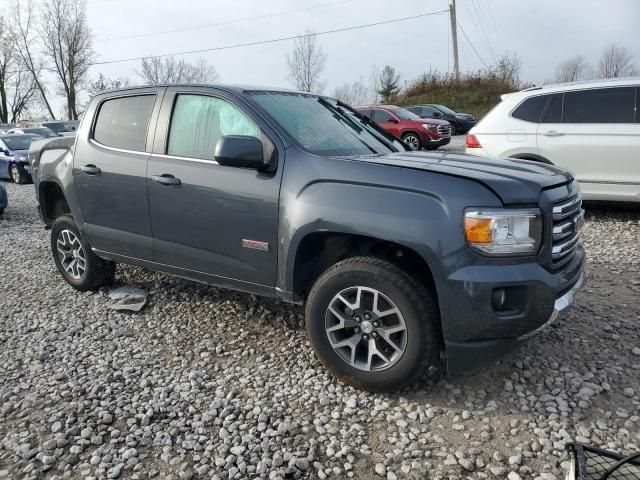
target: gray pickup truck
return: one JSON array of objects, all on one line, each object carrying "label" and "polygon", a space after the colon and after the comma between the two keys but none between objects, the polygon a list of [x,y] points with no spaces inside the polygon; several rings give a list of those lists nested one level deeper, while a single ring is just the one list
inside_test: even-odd
[{"label": "gray pickup truck", "polygon": [[413,152],[351,107],[329,98],[298,92],[230,86],[169,86],[124,89],[93,97],[75,138],[61,138],[34,145],[30,157],[41,217],[50,230],[53,259],[64,280],[81,292],[113,282],[116,262],[132,264],[206,283],[304,304],[308,337],[320,361],[337,377],[352,386],[379,391],[402,388],[445,358],[449,371],[464,371],[501,357],[550,323],[568,306],[583,283],[584,253],[579,241],[583,215],[579,190],[571,175],[552,166],[525,161],[505,161],[450,154]]}]

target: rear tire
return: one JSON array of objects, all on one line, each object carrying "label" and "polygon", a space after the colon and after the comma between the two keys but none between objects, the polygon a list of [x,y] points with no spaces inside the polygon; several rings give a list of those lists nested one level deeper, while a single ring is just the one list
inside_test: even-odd
[{"label": "rear tire", "polygon": [[417,134],[413,133],[407,133],[402,136],[402,141],[409,146],[412,150],[417,151],[421,149],[422,147],[422,142],[420,138]]},{"label": "rear tire", "polygon": [[434,299],[425,288],[397,266],[384,260],[368,257],[353,257],[337,263],[321,275],[312,288],[306,304],[306,326],[309,339],[320,362],[336,377],[344,382],[357,388],[373,391],[391,391],[399,389],[417,380],[429,367],[437,364],[441,346],[437,308]]},{"label": "rear tire", "polygon": [[24,184],[28,182],[28,175],[24,168],[17,164],[11,164],[9,171],[11,179],[17,184]]},{"label": "rear tire", "polygon": [[114,282],[116,263],[102,259],[95,255],[88,244],[84,241],[71,215],[63,215],[54,221],[51,231],[51,248],[56,266],[63,277],[74,289],[81,291],[89,291]]}]

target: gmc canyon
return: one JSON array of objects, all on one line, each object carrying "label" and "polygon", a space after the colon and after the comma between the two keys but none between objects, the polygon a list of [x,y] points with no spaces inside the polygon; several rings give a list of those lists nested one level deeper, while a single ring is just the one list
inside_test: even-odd
[{"label": "gmc canyon", "polygon": [[93,97],[75,137],[36,142],[29,153],[41,217],[51,232],[51,249],[58,271],[71,286],[84,292],[113,282],[116,262],[137,265],[214,285],[304,304],[308,337],[321,363],[336,377],[356,387],[379,391],[398,389],[414,381],[445,354],[449,371],[468,370],[499,358],[545,327],[570,305],[584,280],[584,252],[579,240],[583,214],[578,186],[570,174],[552,166],[526,161],[508,161],[453,154],[414,152],[354,108],[330,98],[299,92],[231,86],[190,86],[168,85],[110,91]]}]

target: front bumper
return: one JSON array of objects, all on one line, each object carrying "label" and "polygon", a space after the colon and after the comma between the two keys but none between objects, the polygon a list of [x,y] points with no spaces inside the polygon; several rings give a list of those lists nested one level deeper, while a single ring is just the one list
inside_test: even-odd
[{"label": "front bumper", "polygon": [[[445,302],[446,309],[442,319],[449,372],[459,372],[471,370],[501,358],[547,327],[572,305],[575,295],[585,283],[584,263],[585,259],[584,251],[580,246],[571,262],[558,271],[552,273],[537,263],[497,266],[471,266],[454,272],[449,276],[447,291],[441,295],[440,303]],[[502,312],[492,306],[492,292],[503,287],[507,290],[507,298],[512,295],[514,308]]]},{"label": "front bumper", "polygon": [[451,139],[451,137],[441,137],[433,139],[431,137],[427,136],[423,139],[426,146],[431,147],[437,147],[446,145],[450,143]]}]

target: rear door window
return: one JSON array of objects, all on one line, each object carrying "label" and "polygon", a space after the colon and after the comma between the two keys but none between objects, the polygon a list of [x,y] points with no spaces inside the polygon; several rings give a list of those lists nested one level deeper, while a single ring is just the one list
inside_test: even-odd
[{"label": "rear door window", "polygon": [[563,105],[563,94],[556,94],[552,95],[541,123],[562,123]]},{"label": "rear door window", "polygon": [[134,151],[145,151],[148,128],[156,98],[155,94],[115,98],[104,101],[100,107],[94,128],[93,136],[94,140],[105,146]]},{"label": "rear door window", "polygon": [[618,87],[569,92],[565,93],[563,123],[635,123],[635,89],[631,87]]},{"label": "rear door window", "polygon": [[513,117],[522,120],[535,123],[539,123],[544,110],[549,98],[549,95],[541,95],[528,98],[516,108],[512,114]]},{"label": "rear door window", "polygon": [[171,123],[167,151],[169,155],[192,158],[214,160],[216,145],[223,135],[240,135],[260,138],[260,130],[256,123],[236,106],[229,102],[215,97],[200,95],[182,94],[177,97],[174,107]]}]

